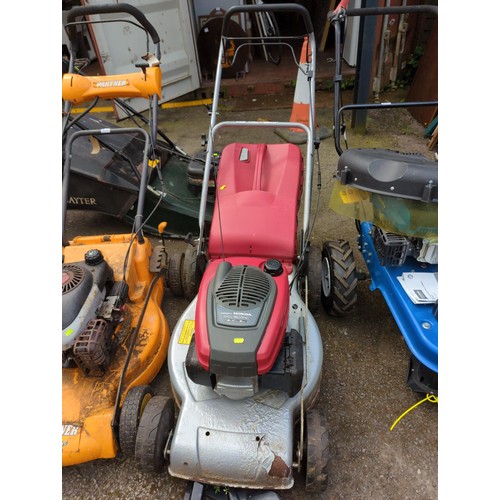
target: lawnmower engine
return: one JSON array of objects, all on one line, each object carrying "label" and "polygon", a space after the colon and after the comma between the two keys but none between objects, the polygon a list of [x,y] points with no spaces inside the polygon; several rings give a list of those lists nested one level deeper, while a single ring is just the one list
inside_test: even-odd
[{"label": "lawnmower engine", "polygon": [[112,338],[114,329],[123,317],[122,306],[127,293],[125,282],[114,282],[113,271],[99,250],[93,249],[86,252],[84,261],[62,264],[62,365],[64,369],[76,365],[87,375],[102,375],[109,365],[112,349]]},{"label": "lawnmower engine", "polygon": [[191,342],[186,361],[187,374],[194,383],[209,386],[218,394],[236,400],[254,396],[261,389],[279,389],[292,396],[300,390],[303,374],[303,350],[302,339],[296,330],[286,331],[289,305],[288,277],[280,261],[276,259],[253,259],[250,265],[243,263],[245,258],[213,261],[205,272],[200,288],[196,311],[196,330]]},{"label": "lawnmower engine", "polygon": [[408,257],[412,257],[419,262],[430,264],[438,264],[438,245],[437,238],[425,238],[409,237],[402,235],[388,232],[377,226],[372,226],[371,233],[381,266],[399,266],[403,265]]}]

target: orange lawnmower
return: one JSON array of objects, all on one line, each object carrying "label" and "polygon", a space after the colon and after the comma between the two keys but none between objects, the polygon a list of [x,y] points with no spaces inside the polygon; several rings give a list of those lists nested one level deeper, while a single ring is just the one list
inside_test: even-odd
[{"label": "orange lawnmower", "polygon": [[[158,373],[166,358],[170,336],[169,328],[161,307],[168,259],[164,245],[155,245],[143,235],[143,211],[148,179],[155,165],[156,115],[149,133],[142,128],[86,129],[74,133],[66,139],[63,176],[62,219],[62,465],[67,466],[102,458],[113,458],[120,452],[133,455],[138,424],[144,408],[153,395],[150,383]],[[78,236],[68,242],[65,233],[67,204],[73,144],[95,137],[133,133],[141,137],[143,146],[139,194],[132,234],[101,234],[93,236]],[[63,76],[63,96],[67,116],[72,104],[90,99],[120,97],[132,95],[149,99],[156,110],[161,89],[159,36],[142,12],[126,3],[73,8],[68,15],[68,29],[74,29],[78,17],[94,14],[128,14],[127,23],[133,17],[153,40],[155,53],[146,55],[138,65],[138,73],[108,77],[83,78],[73,74]],[[74,53],[70,52],[69,71],[74,66]],[[165,228],[165,222],[157,229],[161,234]]]}]

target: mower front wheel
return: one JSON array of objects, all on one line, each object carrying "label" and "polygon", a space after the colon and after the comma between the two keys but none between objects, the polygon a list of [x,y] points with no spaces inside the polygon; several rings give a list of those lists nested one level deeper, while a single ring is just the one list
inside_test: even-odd
[{"label": "mower front wheel", "polygon": [[195,297],[197,295],[202,276],[202,272],[197,261],[197,248],[189,244],[184,255],[181,277],[183,292],[184,296],[188,301],[192,301]]},{"label": "mower front wheel", "polygon": [[170,255],[168,261],[167,284],[171,291],[174,296],[179,297],[183,297],[182,274],[182,270],[183,268],[185,255],[184,252],[180,253],[175,252]]},{"label": "mower front wheel", "polygon": [[353,251],[350,246],[348,241],[342,240],[326,241],[323,246],[322,257],[321,301],[327,313],[333,316],[343,316],[352,312],[355,308],[357,301],[357,294],[356,289],[358,280],[356,274],[356,265]]},{"label": "mower front wheel", "polygon": [[135,452],[135,456],[139,467],[146,472],[162,472],[166,464],[165,453],[165,449],[169,435],[174,426],[174,403],[172,398],[163,396],[156,396],[151,398],[145,408],[140,421],[137,433]]},{"label": "mower front wheel", "polygon": [[[321,252],[319,248],[310,245],[305,256],[304,265],[304,270],[300,272],[297,283],[297,288],[301,298],[305,303],[307,298],[307,304],[309,310],[312,314],[316,313],[321,302]],[[307,279],[307,296],[306,298],[306,277]]]},{"label": "mower front wheel", "polygon": [[119,442],[121,452],[126,456],[133,456],[135,449],[137,432],[140,419],[148,402],[153,396],[153,392],[151,387],[146,385],[132,387],[127,393],[120,412],[119,427]]},{"label": "mower front wheel", "polygon": [[318,410],[311,410],[306,413],[306,427],[305,476],[306,482],[305,487],[306,491],[313,493],[320,493],[326,491],[328,484],[328,463],[330,458],[328,428],[326,418],[323,413]]},{"label": "mower front wheel", "polygon": [[309,249],[307,267],[308,295],[308,308],[313,313],[317,312],[321,303],[321,290],[322,268],[322,255],[321,250],[317,246],[311,245]]}]

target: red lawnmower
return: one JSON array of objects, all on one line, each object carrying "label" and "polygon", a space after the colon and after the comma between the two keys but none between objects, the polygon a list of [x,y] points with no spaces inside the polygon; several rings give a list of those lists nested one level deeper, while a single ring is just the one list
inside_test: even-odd
[{"label": "red lawnmower", "polygon": [[[205,166],[199,221],[201,237],[185,256],[183,280],[199,291],[174,327],[168,354],[168,367],[177,410],[173,419],[168,398],[153,397],[145,407],[137,432],[136,457],[143,470],[161,471],[167,463],[170,475],[205,485],[225,485],[230,487],[278,490],[291,488],[294,483],[294,472],[305,471],[306,491],[317,492],[326,490],[329,449],[326,419],[321,412],[312,408],[319,395],[323,356],[320,332],[309,307],[308,284],[319,287],[321,258],[312,263],[309,241],[312,227],[310,221],[314,150],[315,43],[313,26],[308,11],[302,6],[294,4],[232,6],[224,16],[206,158],[212,158],[216,134],[223,128],[248,127],[300,129],[307,138],[305,159],[297,144],[231,143],[223,149],[216,177],[216,196],[213,220],[207,236],[204,227],[210,169],[209,159]],[[308,87],[311,105],[308,125],[296,122],[223,121],[217,123],[221,76],[226,50],[232,44],[225,28],[232,16],[240,12],[253,13],[265,11],[288,11],[301,15],[306,29]],[[290,39],[281,35],[265,42],[289,45]],[[247,37],[245,43],[262,44],[262,38]],[[299,206],[303,202],[302,230],[298,226]]]}]

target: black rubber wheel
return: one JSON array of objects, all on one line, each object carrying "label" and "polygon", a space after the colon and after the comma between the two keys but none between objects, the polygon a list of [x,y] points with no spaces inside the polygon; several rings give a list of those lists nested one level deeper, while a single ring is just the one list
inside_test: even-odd
[{"label": "black rubber wheel", "polygon": [[[273,37],[279,37],[280,34],[277,21],[273,12],[263,12],[262,15],[263,29],[266,36]],[[279,65],[280,63],[283,49],[283,45],[279,44],[280,40],[277,40],[266,45],[267,54],[269,58],[274,64]]]},{"label": "black rubber wheel", "polygon": [[140,419],[147,404],[153,396],[153,392],[151,387],[147,385],[132,387],[127,393],[120,412],[119,427],[119,439],[120,449],[123,454],[127,456],[134,456],[135,450],[137,431]]},{"label": "black rubber wheel", "polygon": [[358,280],[356,274],[356,267],[353,250],[351,248],[348,241],[342,240],[326,241],[323,246],[322,257],[321,301],[327,313],[333,316],[343,316],[352,312],[355,308],[357,301],[357,296],[356,289]]},{"label": "black rubber wheel", "polygon": [[185,253],[178,253],[176,252],[171,255],[169,255],[168,264],[167,281],[167,285],[170,289],[173,295],[179,297],[183,297],[182,276],[182,271],[184,260]]},{"label": "black rubber wheel", "polygon": [[321,301],[322,271],[322,255],[321,251],[318,247],[311,245],[308,254],[307,268],[308,290],[308,307],[311,312],[315,314],[318,311]]},{"label": "black rubber wheel", "polygon": [[137,433],[135,452],[135,456],[140,469],[146,472],[162,472],[166,464],[164,453],[165,448],[169,434],[174,425],[174,403],[172,398],[161,396],[156,396],[151,398],[145,408],[140,421]]},{"label": "black rubber wheel", "polygon": [[197,248],[189,244],[184,255],[181,277],[183,292],[185,298],[190,301],[194,299],[198,292],[199,286],[201,281],[202,273],[197,263]]},{"label": "black rubber wheel", "polygon": [[358,219],[356,219],[355,222],[355,226],[357,231],[360,236],[361,234],[361,221]]},{"label": "black rubber wheel", "polygon": [[438,397],[438,374],[423,364],[412,354],[410,354],[408,373],[407,382],[410,389],[415,392],[421,394],[429,394]]},{"label": "black rubber wheel", "polygon": [[306,430],[305,443],[306,447],[305,454],[305,488],[307,492],[318,493],[325,491],[328,485],[328,474],[327,469],[330,456],[327,420],[323,413],[318,410],[311,410],[306,413]]},{"label": "black rubber wheel", "polygon": [[[210,18],[206,21],[197,36],[198,59],[204,76],[215,78],[223,20],[222,16],[219,16]],[[240,25],[232,19],[228,19],[225,28],[225,35],[231,38],[231,43],[227,44],[227,48],[222,61],[222,78],[234,78],[243,70],[250,57],[250,46],[246,44],[244,39],[247,35]]]}]

